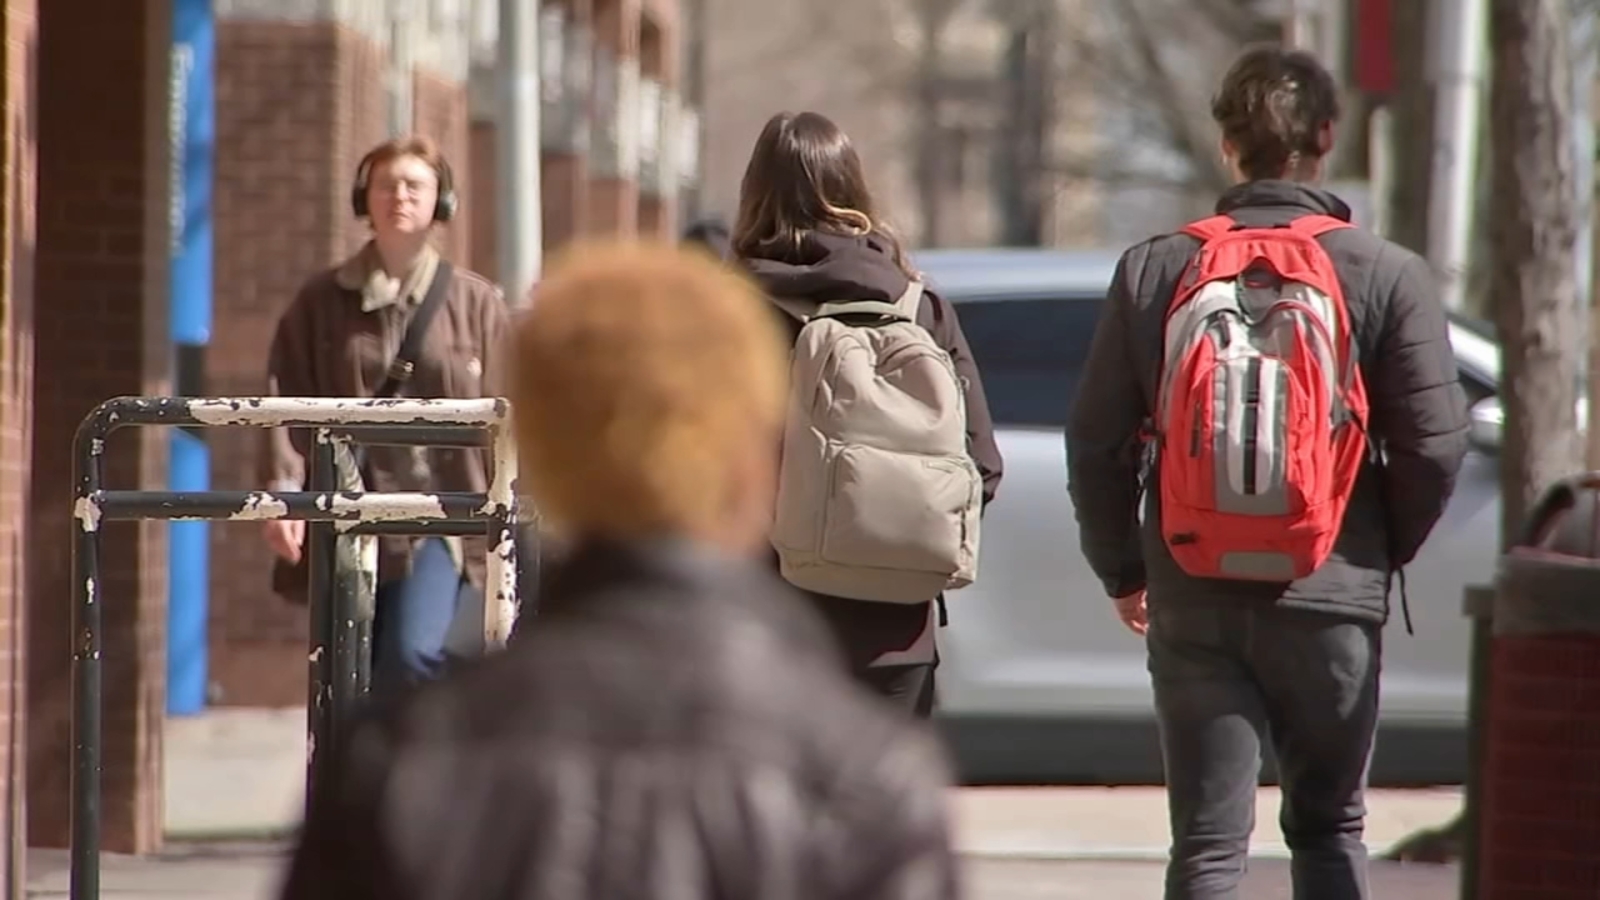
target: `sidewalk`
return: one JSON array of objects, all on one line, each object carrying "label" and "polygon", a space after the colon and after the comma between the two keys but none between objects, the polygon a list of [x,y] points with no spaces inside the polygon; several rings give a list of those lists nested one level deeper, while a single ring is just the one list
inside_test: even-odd
[{"label": "sidewalk", "polygon": [[[102,871],[105,900],[158,897],[188,900],[264,900],[273,894],[281,868],[282,838],[296,827],[303,795],[305,749],[304,710],[223,710],[169,722],[165,737],[168,852],[156,858],[107,857]],[[1112,900],[1156,895],[1166,847],[1166,812],[1163,792],[1150,788],[965,788],[953,795],[958,847],[971,862],[973,896],[983,900],[1096,897]],[[1377,791],[1370,799],[1368,839],[1375,856],[1416,829],[1443,823],[1459,810],[1459,790]],[[1277,791],[1265,789],[1258,800],[1258,828],[1252,855],[1261,860],[1255,882],[1288,883],[1279,861],[1288,856],[1277,835]],[[1452,869],[1383,868],[1376,895],[1430,900],[1455,880]],[[66,852],[35,850],[28,853],[30,897],[64,897],[68,890]]]}]

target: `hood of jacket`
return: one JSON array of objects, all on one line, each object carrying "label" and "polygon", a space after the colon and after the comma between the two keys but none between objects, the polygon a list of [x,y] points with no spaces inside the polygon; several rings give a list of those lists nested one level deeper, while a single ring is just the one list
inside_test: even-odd
[{"label": "hood of jacket", "polygon": [[1291,216],[1313,214],[1326,215],[1345,221],[1351,221],[1353,211],[1344,201],[1329,191],[1307,184],[1287,180],[1267,179],[1242,183],[1226,191],[1216,203],[1216,213],[1231,214],[1242,211],[1261,210],[1280,211]]},{"label": "hood of jacket", "polygon": [[811,233],[785,258],[746,258],[741,261],[769,297],[810,300],[820,303],[838,300],[863,300],[893,302],[903,294],[909,283],[908,277],[895,262],[889,242],[878,235],[851,236],[820,233]]}]

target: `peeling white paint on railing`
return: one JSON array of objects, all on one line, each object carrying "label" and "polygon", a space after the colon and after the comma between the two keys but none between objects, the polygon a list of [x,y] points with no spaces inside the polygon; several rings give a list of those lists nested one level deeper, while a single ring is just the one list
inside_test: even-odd
[{"label": "peeling white paint on railing", "polygon": [[329,511],[343,518],[354,518],[360,521],[409,521],[443,519],[449,518],[437,494],[422,492],[385,492],[383,493],[337,494],[331,495]]},{"label": "peeling white paint on railing", "polygon": [[287,503],[268,492],[253,493],[238,514],[228,517],[233,521],[276,519],[287,517],[289,511]]},{"label": "peeling white paint on railing", "polygon": [[259,398],[208,398],[187,401],[188,412],[198,422],[207,426],[239,426],[276,427],[288,422],[302,421],[328,425],[401,425],[424,421],[430,426],[495,427],[505,421],[508,402],[494,398],[465,400],[443,399],[375,399],[263,397]]},{"label": "peeling white paint on railing", "polygon": [[[515,532],[517,461],[509,402],[501,398],[466,399],[261,397],[226,398],[119,398],[106,404],[87,451],[96,461],[104,455],[104,431],[133,424],[269,427],[294,426],[316,428],[322,441],[333,439],[328,429],[340,426],[459,427],[487,430],[491,436],[493,479],[476,514],[490,520],[503,519],[488,556],[482,620],[484,649],[503,647],[518,612]],[[291,518],[333,518],[340,532],[369,522],[441,520],[451,518],[438,494],[425,492],[289,492],[257,491],[248,493],[236,508],[187,517],[181,508],[167,508],[169,521],[190,518],[255,521]],[[74,516],[84,533],[98,532],[105,517],[106,491],[96,489],[74,499]],[[309,506],[319,515],[304,515]],[[97,476],[87,484],[99,486]]]},{"label": "peeling white paint on railing", "polygon": [[101,522],[101,511],[96,498],[80,496],[74,501],[74,517],[78,522],[81,529],[85,532],[94,532],[98,530]]}]

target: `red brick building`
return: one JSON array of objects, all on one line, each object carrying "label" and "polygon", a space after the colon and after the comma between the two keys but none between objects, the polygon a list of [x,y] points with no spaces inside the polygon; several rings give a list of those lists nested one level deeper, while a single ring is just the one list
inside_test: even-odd
[{"label": "red brick building", "polygon": [[[160,395],[171,390],[172,368],[167,332],[170,11],[167,0],[5,0],[3,18],[4,121],[0,133],[4,236],[0,265],[0,765],[5,790],[0,829],[8,887],[19,885],[22,846],[65,846],[68,825],[70,437],[77,423],[97,402],[115,395]],[[363,234],[346,209],[351,169],[362,150],[387,136],[387,38],[367,22],[328,17],[328,11],[369,5],[285,0],[218,0],[214,328],[207,375],[213,394],[252,394],[260,391],[268,334],[302,278],[356,247]],[[104,825],[106,850],[142,852],[161,841],[160,759],[164,709],[165,533],[160,524],[118,524],[107,528],[104,559],[106,724]],[[253,528],[220,525],[214,531],[211,670],[223,703],[299,704],[305,672],[303,613],[282,605],[266,591],[268,559]],[[414,126],[439,138],[454,161],[469,212],[450,229],[443,244],[458,259],[493,272],[492,253],[492,124],[472,121],[465,51],[419,54],[410,77]],[[673,182],[625,160],[593,168],[580,140],[546,157],[546,231],[553,243],[599,229],[671,231]],[[590,23],[604,59],[633,59],[660,84],[675,81],[676,17],[668,0],[572,0],[573,20]],[[154,430],[121,432],[109,452],[111,486],[161,488],[165,477],[166,435]],[[218,433],[212,439],[216,488],[254,487],[255,443],[250,434]],[[594,106],[581,84],[574,94],[576,128],[588,123]],[[639,171],[664,187],[641,197]]]}]

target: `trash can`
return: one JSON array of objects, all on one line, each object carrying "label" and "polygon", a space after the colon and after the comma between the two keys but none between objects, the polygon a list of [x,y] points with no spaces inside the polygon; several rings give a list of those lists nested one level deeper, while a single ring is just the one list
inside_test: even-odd
[{"label": "trash can", "polygon": [[1485,732],[1484,771],[1480,772],[1483,805],[1476,878],[1482,898],[1535,896],[1555,900],[1600,897],[1600,471],[1571,478],[1552,487],[1537,504],[1517,545],[1501,559],[1493,611]]}]

